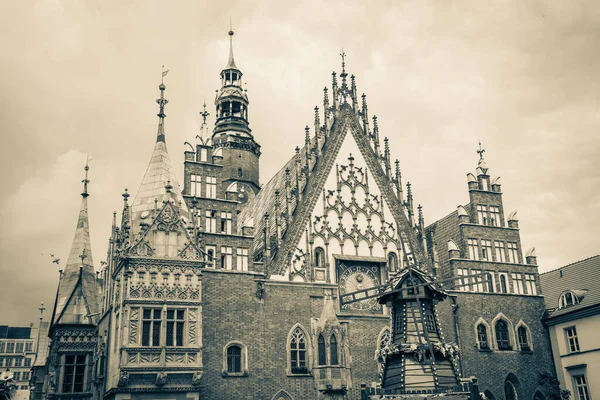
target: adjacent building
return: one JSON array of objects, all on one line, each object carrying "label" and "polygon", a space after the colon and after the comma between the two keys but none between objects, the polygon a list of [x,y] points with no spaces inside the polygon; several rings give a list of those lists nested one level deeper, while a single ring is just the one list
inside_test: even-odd
[{"label": "adjacent building", "polygon": [[25,400],[29,399],[30,388],[29,384],[30,378],[30,373],[36,354],[36,342],[38,329],[32,326],[26,327],[13,327],[5,325],[0,325],[0,367],[4,370],[8,370],[12,373],[15,383],[18,387],[15,398],[17,400]]},{"label": "adjacent building", "polygon": [[540,275],[541,283],[545,297],[547,312],[544,323],[548,327],[557,376],[561,383],[561,388],[571,391],[574,400],[587,400],[600,397],[600,384],[597,379],[600,375],[600,342],[597,337],[600,330],[600,282],[597,277],[600,270],[600,254],[574,263]]}]

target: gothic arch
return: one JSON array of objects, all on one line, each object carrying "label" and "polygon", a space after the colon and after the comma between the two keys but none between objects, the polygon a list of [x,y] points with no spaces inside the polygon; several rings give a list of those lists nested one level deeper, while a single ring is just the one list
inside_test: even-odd
[{"label": "gothic arch", "polygon": [[[300,323],[296,323],[289,332],[286,342],[287,375],[298,374],[302,375],[310,373],[312,358],[312,348],[310,340],[310,336],[308,332]],[[292,350],[298,352],[303,350],[305,355],[304,362],[304,366],[307,372],[300,372],[292,371],[292,360],[293,362]],[[303,340],[303,348],[300,344],[301,339]]]},{"label": "gothic arch", "polygon": [[387,343],[391,343],[391,331],[390,327],[384,327],[380,332],[377,339],[377,345],[376,343],[377,349],[378,349],[382,348],[384,344],[384,339],[387,339]]},{"label": "gothic arch", "polygon": [[504,388],[504,396],[505,400],[518,400],[518,390],[520,386],[520,383],[517,377],[513,373],[509,373],[505,379]]},{"label": "gothic arch", "polygon": [[483,325],[485,327],[487,335],[487,344],[489,349],[492,350],[494,349],[494,344],[495,340],[495,338],[493,343],[492,341],[492,330],[489,325],[481,316],[475,323],[473,327],[475,336],[476,344],[477,348],[481,350],[482,349],[481,344],[479,338],[478,327],[479,325]]},{"label": "gothic arch", "polygon": [[515,347],[515,331],[512,322],[501,312],[492,320],[491,327],[491,336],[493,340],[493,345],[495,349],[498,349],[497,338],[496,333],[497,321],[502,320],[507,323],[508,333],[508,338],[510,346],[514,349]]},{"label": "gothic arch", "polygon": [[[229,341],[223,348],[223,363],[222,372],[223,376],[234,376],[239,375],[248,376],[248,353],[246,345],[240,341]],[[240,350],[240,371],[229,372],[228,365],[228,348],[238,347]]]},{"label": "gothic arch", "polygon": [[292,396],[286,391],[282,389],[281,389],[273,396],[272,400],[293,400]]},{"label": "gothic arch", "polygon": [[525,324],[523,320],[519,320],[519,321],[515,328],[515,334],[517,339],[515,342],[518,347],[519,351],[524,349],[521,349],[521,344],[519,338],[519,328],[524,328],[526,331],[527,339],[527,343],[529,346],[529,350],[527,351],[533,351],[533,343],[531,329]]}]

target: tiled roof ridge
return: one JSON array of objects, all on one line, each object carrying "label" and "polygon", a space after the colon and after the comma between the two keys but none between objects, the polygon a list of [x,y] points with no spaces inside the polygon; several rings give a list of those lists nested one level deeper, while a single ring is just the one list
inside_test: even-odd
[{"label": "tiled roof ridge", "polygon": [[561,267],[556,268],[552,270],[547,271],[540,274],[541,275],[545,275],[574,265],[582,262],[587,261],[596,257],[600,257],[600,254],[596,254],[577,261],[572,262]]}]

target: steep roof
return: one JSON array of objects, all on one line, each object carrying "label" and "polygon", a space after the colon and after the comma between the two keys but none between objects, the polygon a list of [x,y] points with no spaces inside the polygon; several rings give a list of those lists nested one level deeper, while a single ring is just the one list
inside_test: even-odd
[{"label": "steep roof", "polygon": [[[594,306],[600,305],[600,281],[597,276],[600,271],[600,255],[596,255],[583,260],[572,263],[555,270],[540,274],[540,279],[543,293],[545,298],[546,308],[549,309],[549,319],[579,311]],[[560,309],[558,309],[561,294],[567,291],[572,291],[579,295],[580,303]]]},{"label": "steep roof", "polygon": [[94,270],[89,230],[88,210],[87,175],[86,175],[84,191],[82,195],[81,205],[76,228],[68,259],[60,279],[53,317],[53,324],[66,323],[94,323],[95,319],[87,316],[97,312],[99,308],[96,275]]},{"label": "steep roof", "polygon": [[175,174],[172,166],[166,143],[166,137],[164,131],[164,107],[168,102],[164,97],[165,85],[161,84],[159,88],[161,91],[161,98],[156,100],[160,106],[159,121],[156,143],[147,168],[131,208],[132,224],[134,235],[139,232],[140,227],[138,222],[141,214],[145,211],[153,210],[155,206],[155,199],[162,201],[165,195],[165,186],[170,183],[171,189],[171,196],[181,203],[181,209],[186,216],[189,212],[183,197]]}]

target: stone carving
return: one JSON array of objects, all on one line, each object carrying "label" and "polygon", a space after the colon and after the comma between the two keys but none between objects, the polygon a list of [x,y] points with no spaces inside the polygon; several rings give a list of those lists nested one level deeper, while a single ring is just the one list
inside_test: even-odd
[{"label": "stone carving", "polygon": [[198,371],[194,373],[192,377],[192,382],[191,382],[193,386],[197,386],[200,385],[202,379],[203,373],[202,371]]},{"label": "stone carving", "polygon": [[191,345],[193,345],[197,343],[197,337],[196,326],[196,322],[194,321],[190,321],[189,324],[189,332],[188,343]]},{"label": "stone carving", "polygon": [[129,385],[130,376],[128,371],[121,371],[118,383],[118,386],[123,387]]},{"label": "stone carving", "polygon": [[199,249],[190,242],[187,245],[180,253],[180,257],[184,259],[199,260],[203,257]]},{"label": "stone carving", "polygon": [[265,293],[264,283],[262,282],[257,282],[257,288],[255,294],[257,298],[257,299],[261,300],[264,299]]},{"label": "stone carving", "polygon": [[130,250],[129,254],[133,256],[149,257],[155,254],[153,250],[147,242],[142,240],[134,246]]},{"label": "stone carving", "polygon": [[137,343],[138,329],[139,320],[138,322],[139,315],[139,309],[137,308],[132,308],[131,311],[130,323],[129,340],[129,344],[133,344]]},{"label": "stone carving", "polygon": [[167,382],[168,378],[168,374],[165,372],[161,372],[158,372],[156,377],[155,384],[156,386],[160,387],[164,386]]}]

